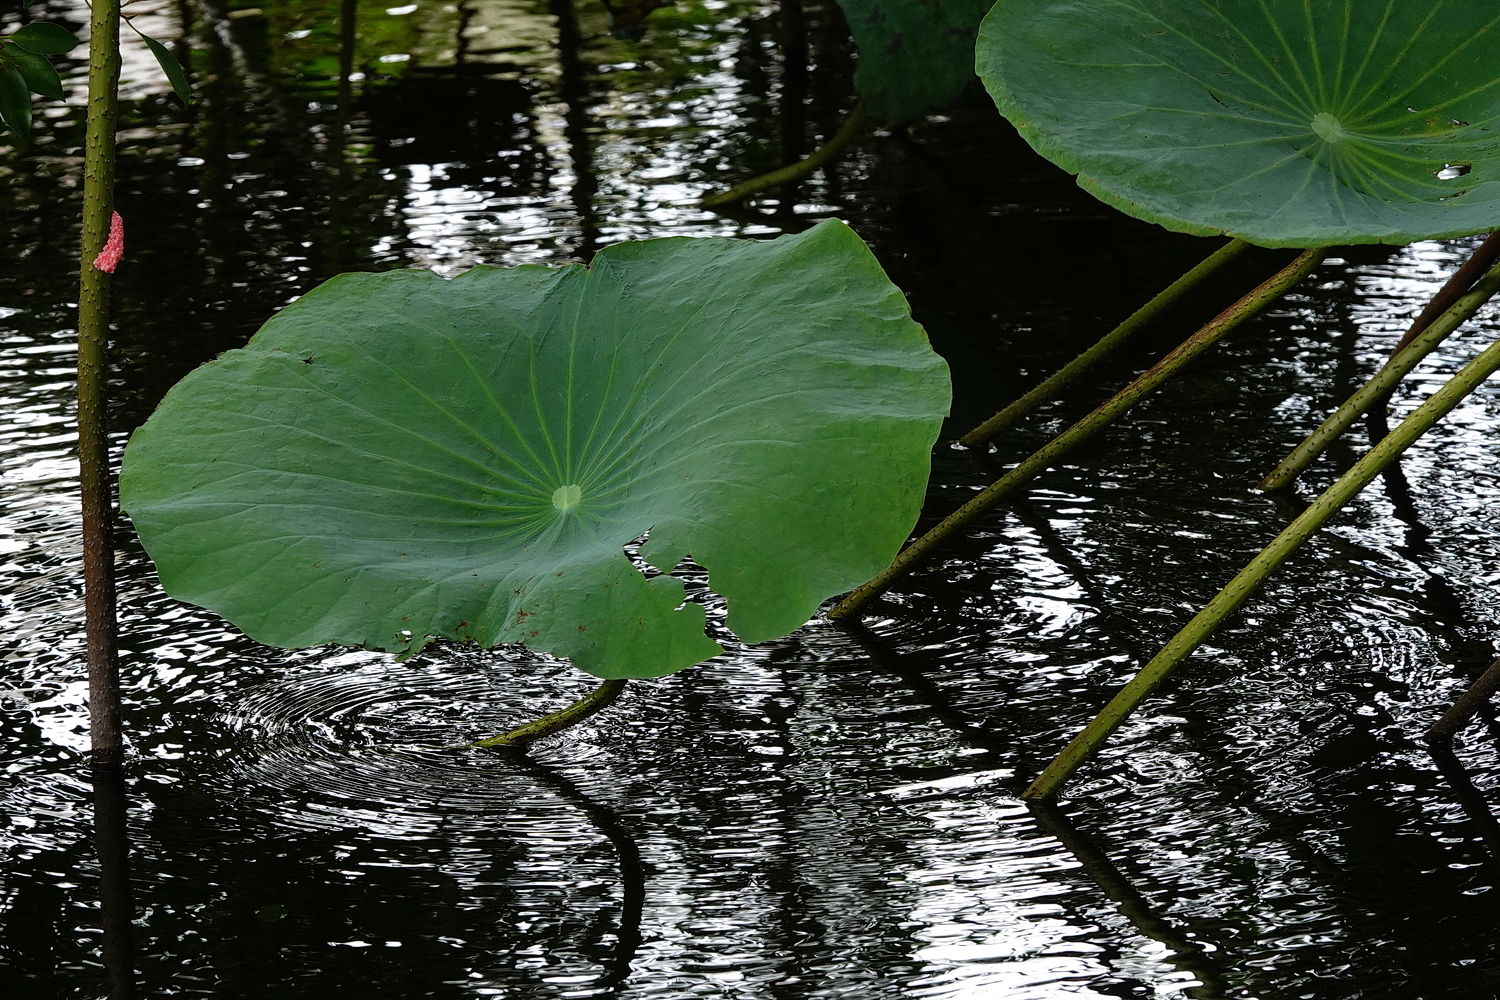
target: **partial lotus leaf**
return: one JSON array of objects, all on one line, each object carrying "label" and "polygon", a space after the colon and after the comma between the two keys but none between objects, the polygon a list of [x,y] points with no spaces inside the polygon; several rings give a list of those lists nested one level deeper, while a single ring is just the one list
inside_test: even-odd
[{"label": "partial lotus leaf", "polygon": [[868,111],[878,118],[908,119],[951,104],[974,76],[973,55],[977,28],[993,0],[840,0],[859,52],[855,83]]},{"label": "partial lotus leaf", "polygon": [[[126,448],[120,493],[169,594],[218,611],[261,642],[292,648],[334,642],[411,653],[431,637],[526,645],[563,656],[600,677],[656,677],[700,662],[721,648],[705,635],[705,611],[669,572],[687,555],[707,569],[709,586],[727,600],[727,626],[749,643],[780,636],[802,625],[822,602],[882,570],[905,539],[921,506],[933,444],[950,395],[946,368],[863,243],[842,223],[828,220],[805,233],[768,242],[673,238],[617,245],[598,253],[591,267],[477,267],[450,282],[423,270],[343,275],[317,288],[274,317],[246,346],[196,370],[172,390]],[[647,576],[624,548],[649,531],[639,556],[661,573]]]},{"label": "partial lotus leaf", "polygon": [[1077,176],[1083,188],[1131,215],[1186,233],[1235,235],[1264,246],[1307,247],[1354,243],[1403,243],[1500,229],[1500,7],[1472,0],[1349,0],[1317,4],[1302,0],[1000,0],[984,22],[977,51],[978,72],[1000,109],[1038,151]]}]

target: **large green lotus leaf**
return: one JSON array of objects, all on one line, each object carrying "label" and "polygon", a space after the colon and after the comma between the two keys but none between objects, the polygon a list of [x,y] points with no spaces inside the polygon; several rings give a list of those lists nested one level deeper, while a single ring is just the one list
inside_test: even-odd
[{"label": "large green lotus leaf", "polygon": [[840,0],[859,52],[855,84],[869,112],[878,118],[908,119],[951,104],[974,76],[973,57],[975,40],[980,22],[994,0]]},{"label": "large green lotus leaf", "polygon": [[1185,233],[1228,233],[1265,246],[1307,247],[1351,243],[1395,243],[1500,229],[1500,5],[1473,0],[1000,0],[982,25],[977,70],[999,107],[1037,150],[1077,176],[1082,187],[1127,213]]},{"label": "large green lotus leaf", "polygon": [[291,648],[334,642],[410,653],[431,637],[526,645],[561,655],[600,677],[654,677],[700,662],[721,648],[705,636],[705,612],[670,574],[644,576],[622,548],[650,529],[642,557],[665,572],[690,553],[728,604],[727,625],[746,642],[764,641],[802,626],[822,601],[871,577],[888,563],[916,520],[934,441],[950,397],[946,368],[863,243],[842,223],[827,221],[803,234],[769,242],[674,238],[618,245],[600,252],[591,267],[478,267],[449,282],[425,271],[341,275],[303,297],[267,323],[248,345],[196,370],[172,390],[126,448],[120,493],[169,594],[218,611],[259,641]]}]

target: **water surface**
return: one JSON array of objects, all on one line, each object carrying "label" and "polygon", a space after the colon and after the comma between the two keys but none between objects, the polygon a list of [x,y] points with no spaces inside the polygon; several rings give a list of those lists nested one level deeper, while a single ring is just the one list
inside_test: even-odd
[{"label": "water surface", "polygon": [[[378,652],[264,649],[213,615],[167,599],[125,521],[119,536],[137,956],[146,995],[224,997],[1059,998],[1063,997],[1462,998],[1494,996],[1499,763],[1491,721],[1467,731],[1450,777],[1421,749],[1420,733],[1496,655],[1500,396],[1489,386],[1419,444],[1406,464],[1413,508],[1374,488],[1292,562],[1116,738],[1055,811],[1030,812],[1015,794],[1131,673],[1284,524],[1289,513],[1250,487],[1381,361],[1405,325],[1475,240],[1343,253],[1130,417],[899,587],[858,630],[814,622],[793,636],[660,681],[633,683],[614,709],[523,757],[441,748],[534,718],[582,695],[589,680],[564,663],[522,651],[437,646],[402,664]],[[184,111],[139,46],[127,50],[118,198],[128,249],[115,283],[116,445],[182,373],[246,338],[293,297],[340,270],[575,262],[617,240],[668,235],[770,237],[836,214],[867,239],[956,373],[954,437],[1028,387],[1213,248],[1112,214],[1026,150],[980,95],[909,127],[886,129],[796,191],[729,216],[697,209],[696,199],[816,146],[850,111],[851,52],[832,6],[809,6],[809,75],[786,71],[776,5],[717,0],[654,13],[640,42],[610,37],[603,9],[583,0],[358,5],[358,43],[341,107],[338,10],[301,1],[240,8],[164,4],[140,25],[184,47],[200,99]],[[20,998],[103,996],[88,768],[71,393],[80,129],[78,94],[38,122],[36,147],[0,153],[0,618],[7,627],[0,668],[0,988]],[[998,442],[991,463],[1016,462],[1285,258],[1268,252],[1251,258],[1077,390]],[[927,516],[941,517],[990,479],[984,460],[940,449]],[[1487,317],[1431,357],[1397,401],[1401,411],[1500,331]],[[1316,490],[1358,455],[1357,441],[1337,446],[1308,478]],[[38,0],[34,15],[81,24],[81,6]]]}]

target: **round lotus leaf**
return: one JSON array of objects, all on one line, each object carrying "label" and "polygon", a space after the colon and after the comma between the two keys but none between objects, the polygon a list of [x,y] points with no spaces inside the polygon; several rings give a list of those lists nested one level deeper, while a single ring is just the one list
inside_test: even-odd
[{"label": "round lotus leaf", "polygon": [[[452,281],[418,270],[337,276],[280,312],[244,347],[201,367],[176,386],[126,447],[121,498],[170,595],[215,610],[264,643],[291,648],[334,642],[411,653],[433,636],[489,644],[520,643],[563,656],[600,677],[655,677],[699,662],[721,650],[705,633],[705,611],[669,572],[690,554],[727,602],[727,626],[749,643],[777,637],[803,625],[820,603],[883,570],[908,535],[923,499],[933,444],[950,399],[947,369],[864,244],[843,224],[828,220],[805,233],[768,242],[673,238],[610,246],[585,267],[476,267]],[[639,554],[653,569],[631,561],[625,547],[650,532]]]},{"label": "round lotus leaf", "polygon": [[1337,0],[999,0],[981,27],[976,68],[1000,109],[1038,151],[1078,177],[1083,188],[1129,214],[1185,233],[1234,235],[1264,246],[1307,247],[1355,243],[1392,243],[1472,234],[1500,229],[1500,7],[1475,0]]}]

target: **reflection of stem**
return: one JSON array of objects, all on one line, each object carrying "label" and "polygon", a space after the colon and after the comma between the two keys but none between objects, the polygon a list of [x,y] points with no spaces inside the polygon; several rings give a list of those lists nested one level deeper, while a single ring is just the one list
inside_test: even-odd
[{"label": "reflection of stem", "polygon": [[1491,811],[1484,796],[1474,785],[1466,769],[1456,756],[1447,742],[1440,740],[1435,742],[1429,742],[1428,750],[1439,770],[1455,792],[1459,805],[1478,829],[1494,859],[1500,860],[1500,825]]},{"label": "reflection of stem", "polygon": [[1118,905],[1119,912],[1142,934],[1166,946],[1172,954],[1174,965],[1196,977],[1203,985],[1188,994],[1201,1000],[1220,1000],[1230,988],[1229,983],[1198,941],[1186,936],[1169,921],[1154,910],[1151,904],[1128,880],[1101,849],[1052,803],[1029,803],[1030,811],[1042,829],[1061,843],[1078,861],[1104,894]]},{"label": "reflection of stem", "polygon": [[753,194],[797,181],[834,160],[848,144],[865,130],[869,118],[861,102],[854,109],[846,123],[832,139],[805,159],[754,178],[727,191],[703,198],[700,202],[701,207],[712,208],[739,202]]},{"label": "reflection of stem", "polygon": [[625,679],[605,680],[600,686],[583,698],[559,711],[517,728],[505,734],[469,744],[469,748],[508,747],[523,747],[537,740],[569,728],[610,705],[617,699],[626,683]]},{"label": "reflection of stem", "polygon": [[1045,381],[959,439],[959,444],[971,447],[986,443],[1058,393],[1080,375],[1169,308],[1223,266],[1249,247],[1243,240],[1233,239],[1170,285],[1093,345]]},{"label": "reflection of stem", "polygon": [[348,192],[352,173],[347,155],[347,130],[352,114],[353,93],[352,80],[356,41],[357,0],[341,0],[339,27],[338,76],[336,113],[327,140],[327,158],[334,164],[334,188],[329,204],[329,230],[331,238],[327,245],[327,268],[330,273],[338,273],[346,269],[350,248]]},{"label": "reflection of stem", "polygon": [[1107,705],[1103,711],[1066,747],[1024,794],[1024,798],[1051,798],[1077,767],[1090,756],[1141,702],[1227,618],[1251,596],[1264,580],[1384,469],[1500,367],[1500,341],[1495,342],[1414,410],[1393,432],[1346,473],[1227,584]]},{"label": "reflection of stem", "polygon": [[894,582],[922,562],[928,554],[1103,429],[1239,325],[1291,289],[1322,260],[1326,250],[1309,250],[1204,326],[1120,392],[1044,446],[936,526],[902,550],[886,570],[845,597],[828,612],[830,618],[837,619],[858,614]]},{"label": "reflection of stem", "polygon": [[[782,165],[787,166],[799,160],[804,149],[805,109],[808,93],[808,53],[806,17],[801,0],[779,0],[779,15],[782,58],[781,91],[778,111]],[[777,214],[784,219],[794,216],[796,183],[785,184],[779,193]]]},{"label": "reflection of stem", "polygon": [[847,619],[838,623],[839,628],[852,638],[877,668],[900,677],[904,683],[926,703],[933,716],[973,745],[996,754],[1014,751],[1014,742],[1008,738],[986,730],[968,715],[954,707],[947,695],[918,668],[910,667],[893,647],[858,619]]},{"label": "reflection of stem", "polygon": [[591,260],[597,248],[600,231],[593,201],[599,187],[593,165],[591,140],[589,134],[587,69],[579,54],[582,38],[572,0],[549,0],[549,10],[558,23],[559,95],[566,106],[564,134],[568,141],[574,181],[570,194],[580,225],[580,242],[577,255],[585,264]]},{"label": "reflection of stem", "polygon": [[1500,293],[1500,266],[1491,270],[1466,293],[1399,351],[1362,387],[1331,415],[1261,482],[1259,489],[1267,491],[1286,486],[1362,413],[1374,406],[1380,406],[1397,384],[1423,359],[1495,294]]},{"label": "reflection of stem", "polygon": [[125,778],[120,751],[94,755],[91,763],[96,847],[100,863],[100,894],[102,929],[101,956],[106,972],[109,1000],[128,1000],[135,994],[132,955],[132,900],[129,880],[126,818],[127,810]]},{"label": "reflection of stem", "polygon": [[612,809],[592,799],[562,773],[533,760],[517,757],[517,762],[529,774],[547,784],[582,810],[594,826],[610,841],[616,852],[620,867],[622,897],[620,918],[616,938],[615,953],[606,966],[604,975],[594,986],[617,993],[629,977],[632,963],[642,941],[640,928],[644,909],[646,869],[634,836]]},{"label": "reflection of stem", "polygon": [[[1140,933],[1167,946],[1174,955],[1174,965],[1198,978],[1204,987],[1189,994],[1204,1000],[1219,1000],[1229,988],[1226,980],[1199,943],[1183,933],[1152,909],[1151,904],[1137,891],[1094,843],[1074,827],[1053,803],[1029,803],[1030,808],[1040,827],[1073,854],[1106,896],[1118,903],[1120,911]],[[973,745],[995,753],[1014,752],[1014,739],[985,730],[953,706],[945,694],[919,670],[906,665],[903,657],[858,620],[848,620],[840,624],[880,669],[899,675],[929,706],[934,716]]]}]

